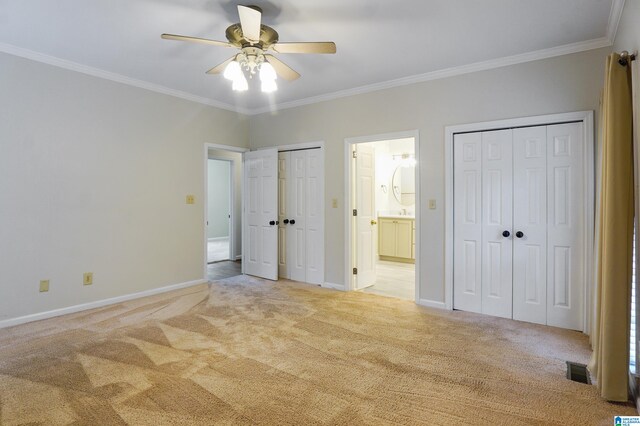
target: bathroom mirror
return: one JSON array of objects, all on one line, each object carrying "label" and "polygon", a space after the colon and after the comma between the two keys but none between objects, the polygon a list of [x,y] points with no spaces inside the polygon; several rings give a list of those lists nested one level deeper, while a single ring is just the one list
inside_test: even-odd
[{"label": "bathroom mirror", "polygon": [[393,193],[398,202],[402,205],[407,206],[415,204],[415,165],[401,164],[396,169],[393,175],[392,182]]}]

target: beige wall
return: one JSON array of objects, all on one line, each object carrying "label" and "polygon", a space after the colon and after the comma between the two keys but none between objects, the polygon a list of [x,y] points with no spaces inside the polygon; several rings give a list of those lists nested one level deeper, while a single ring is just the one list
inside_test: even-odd
[{"label": "beige wall", "polygon": [[[314,141],[325,141],[327,170],[325,195],[326,215],[326,281],[343,285],[345,261],[344,238],[344,138],[418,129],[420,134],[421,214],[420,238],[422,249],[419,261],[421,265],[420,289],[421,299],[444,302],[444,127],[450,125],[526,116],[584,110],[596,110],[603,77],[604,59],[611,49],[600,49],[592,51],[522,64],[344,98],[252,117],[250,121],[250,144],[252,149],[269,146]],[[426,205],[428,199],[437,199],[437,210],[427,210]],[[339,199],[338,209],[331,208],[331,198]]]},{"label": "beige wall", "polygon": [[[603,49],[360,95],[277,112],[248,117],[0,53],[0,195],[0,321],[203,278],[204,242],[204,143],[258,147],[323,140],[326,144],[326,282],[341,284],[344,280],[344,138],[418,129],[420,133],[421,205],[421,298],[443,302],[444,174],[443,132],[446,125],[597,108],[604,60],[610,49]],[[82,287],[82,272],[94,272],[94,285]],[[50,292],[38,293],[39,279],[51,279]],[[185,205],[185,194],[196,194],[196,205]],[[437,210],[425,209],[429,198],[437,199]],[[622,24],[621,33],[633,33],[637,43],[637,31]],[[331,198],[339,199],[338,209],[331,208]]]},{"label": "beige wall", "polygon": [[[0,55],[0,319],[4,320],[203,278],[204,242],[204,143],[244,146],[248,144],[248,119],[237,114],[4,54]],[[94,285],[82,286],[82,272],[94,272]],[[51,279],[49,293],[38,293],[40,279]],[[196,194],[196,205],[185,205],[185,194]]]}]

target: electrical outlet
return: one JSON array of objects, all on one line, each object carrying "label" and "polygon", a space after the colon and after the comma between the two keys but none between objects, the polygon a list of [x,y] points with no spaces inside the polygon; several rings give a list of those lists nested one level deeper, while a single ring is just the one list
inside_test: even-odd
[{"label": "electrical outlet", "polygon": [[186,196],[186,204],[195,204],[195,196],[190,194]]},{"label": "electrical outlet", "polygon": [[92,285],[93,281],[93,274],[92,272],[88,272],[83,274],[83,285]]},{"label": "electrical outlet", "polygon": [[338,206],[338,202],[337,198],[333,198],[332,201],[332,208],[337,208]]},{"label": "electrical outlet", "polygon": [[42,292],[48,292],[49,290],[49,280],[41,280],[40,282],[39,291]]}]

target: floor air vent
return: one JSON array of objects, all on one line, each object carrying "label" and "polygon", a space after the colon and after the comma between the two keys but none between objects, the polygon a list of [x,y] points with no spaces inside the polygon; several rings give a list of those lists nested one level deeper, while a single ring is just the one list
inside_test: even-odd
[{"label": "floor air vent", "polygon": [[568,361],[566,361],[567,367],[567,378],[574,381],[586,384],[592,384],[587,369],[586,365]]}]

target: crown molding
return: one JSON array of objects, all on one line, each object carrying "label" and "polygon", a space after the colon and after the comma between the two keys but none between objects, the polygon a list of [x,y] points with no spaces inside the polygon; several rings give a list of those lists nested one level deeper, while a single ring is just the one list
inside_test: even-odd
[{"label": "crown molding", "polygon": [[397,87],[451,77],[544,59],[612,46],[615,40],[619,24],[626,0],[613,0],[607,26],[606,35],[600,38],[541,50],[454,67],[353,88],[287,102],[273,104],[268,106],[250,109],[232,105],[212,99],[173,89],[160,85],[114,73],[0,42],[0,51],[9,54],[66,69],[159,93],[214,107],[250,116],[307,105]]},{"label": "crown molding", "polygon": [[250,114],[251,110],[234,106],[208,98],[195,95],[156,84],[145,81],[132,78],[126,76],[55,57],[5,43],[0,43],[0,52],[9,54],[42,63],[104,79],[127,85],[159,93],[214,107],[246,115]]},{"label": "crown molding", "polygon": [[610,40],[612,46],[614,44],[618,29],[619,24],[621,19],[625,4],[625,0],[612,0],[612,5],[608,22],[606,37]]},{"label": "crown molding", "polygon": [[452,77],[482,71],[550,58],[611,46],[613,44],[608,37],[581,42],[505,57],[435,71],[401,78],[326,94],[250,110],[250,115],[254,115],[292,108],[340,98],[352,96],[402,86]]}]

